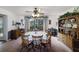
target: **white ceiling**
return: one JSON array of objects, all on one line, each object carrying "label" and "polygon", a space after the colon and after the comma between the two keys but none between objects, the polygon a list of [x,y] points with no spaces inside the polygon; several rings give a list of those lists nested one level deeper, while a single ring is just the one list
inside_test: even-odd
[{"label": "white ceiling", "polygon": [[2,8],[12,12],[16,14],[17,15],[31,15],[33,13],[31,12],[24,12],[27,11],[33,11],[35,7],[40,8],[41,12],[45,13],[47,15],[55,14],[64,12],[72,8],[74,8],[74,6],[0,6],[0,8]]}]

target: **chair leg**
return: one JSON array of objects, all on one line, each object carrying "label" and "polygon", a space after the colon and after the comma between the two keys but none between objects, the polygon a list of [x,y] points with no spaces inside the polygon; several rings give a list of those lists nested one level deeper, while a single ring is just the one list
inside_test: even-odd
[{"label": "chair leg", "polygon": [[22,46],[20,52],[22,52],[24,48],[27,48],[27,46]]},{"label": "chair leg", "polygon": [[20,50],[21,53],[24,48],[23,45]]}]

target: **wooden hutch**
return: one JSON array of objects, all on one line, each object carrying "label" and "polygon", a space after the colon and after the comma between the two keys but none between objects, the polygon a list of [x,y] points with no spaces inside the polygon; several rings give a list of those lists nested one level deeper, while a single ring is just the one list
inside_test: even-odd
[{"label": "wooden hutch", "polygon": [[79,12],[71,12],[73,13],[68,12],[63,15],[59,17],[59,22],[58,20],[59,26],[59,30],[60,36],[62,40],[62,42],[66,44],[66,45],[72,49],[74,50],[72,51],[79,51]]}]

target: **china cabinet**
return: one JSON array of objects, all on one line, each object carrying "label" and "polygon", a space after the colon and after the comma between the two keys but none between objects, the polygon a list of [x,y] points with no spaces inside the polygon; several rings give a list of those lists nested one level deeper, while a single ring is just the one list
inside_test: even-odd
[{"label": "china cabinet", "polygon": [[[59,26],[59,33],[64,34],[62,35],[66,36],[66,38],[67,38],[69,39],[66,39],[65,43],[66,43],[67,46],[70,46],[71,45],[73,49],[73,51],[79,51],[79,43],[78,45],[79,41],[79,12],[71,12],[73,13],[68,12],[67,13],[59,17],[59,22],[58,20]],[[61,35],[62,39],[64,39],[65,40],[65,38],[63,38]],[[72,38],[70,38],[67,37],[71,37]],[[71,43],[71,44],[68,43],[72,42]]]}]

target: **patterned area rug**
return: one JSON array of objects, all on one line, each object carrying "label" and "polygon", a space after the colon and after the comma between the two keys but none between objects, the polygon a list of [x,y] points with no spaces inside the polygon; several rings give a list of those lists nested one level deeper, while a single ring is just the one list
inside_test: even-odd
[{"label": "patterned area rug", "polygon": [[33,46],[35,45],[32,44],[28,45],[28,46],[21,49],[21,52],[50,52],[50,45],[48,44],[46,45],[42,44],[38,46]]}]

